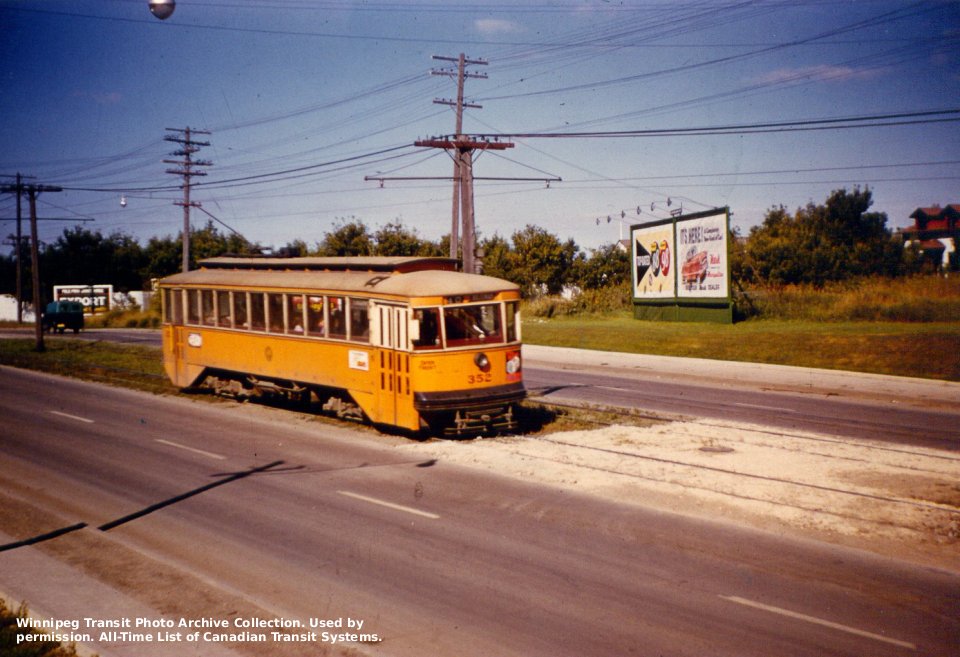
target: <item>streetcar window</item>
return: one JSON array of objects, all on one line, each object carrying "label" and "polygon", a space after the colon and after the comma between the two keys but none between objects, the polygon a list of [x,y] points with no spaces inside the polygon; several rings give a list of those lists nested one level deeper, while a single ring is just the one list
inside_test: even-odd
[{"label": "streetcar window", "polygon": [[200,290],[201,310],[201,319],[203,324],[210,326],[216,325],[216,315],[214,307],[214,295],[212,290]]},{"label": "streetcar window", "polygon": [[267,301],[269,332],[280,333],[284,332],[284,300],[282,294],[267,294]]},{"label": "streetcar window", "polygon": [[328,331],[329,337],[333,338],[346,339],[347,335],[347,325],[345,303],[344,297],[332,297],[328,297],[329,319]]},{"label": "streetcar window", "polygon": [[175,290],[166,290],[165,305],[165,316],[167,322],[179,325],[183,324],[183,289],[177,289]]},{"label": "streetcar window", "polygon": [[419,335],[413,338],[413,346],[415,350],[432,349],[436,349],[442,347],[441,342],[439,328],[439,308],[421,308],[419,309],[414,309],[414,319],[415,325],[419,329],[414,329],[414,333],[418,330]]},{"label": "streetcar window", "polygon": [[256,331],[264,331],[266,327],[265,313],[264,294],[258,292],[250,293],[249,302],[250,329]]},{"label": "streetcar window", "polygon": [[369,327],[369,303],[367,299],[350,298],[350,340],[360,342],[370,342]]},{"label": "streetcar window", "polygon": [[216,294],[217,318],[218,316],[217,324],[221,327],[231,328],[233,326],[232,321],[232,317],[230,301],[230,292],[222,290],[218,290]]},{"label": "streetcar window", "polygon": [[445,307],[444,312],[444,327],[446,334],[447,346],[461,346],[503,341],[501,325],[500,304],[483,304],[485,305]]},{"label": "streetcar window", "polygon": [[509,342],[514,342],[519,340],[518,327],[518,306],[517,302],[508,302],[505,304],[506,312],[506,340]]},{"label": "streetcar window", "polygon": [[304,326],[304,299],[303,295],[297,294],[295,295],[287,295],[287,332],[296,335],[302,335],[305,333]]},{"label": "streetcar window", "polygon": [[307,322],[306,327],[308,335],[322,337],[325,335],[324,297],[320,296],[308,296],[306,309],[307,315]]},{"label": "streetcar window", "polygon": [[249,324],[247,296],[247,292],[232,292],[233,302],[235,327],[242,329],[249,329]]},{"label": "streetcar window", "polygon": [[199,290],[193,289],[187,291],[187,324],[199,324]]}]

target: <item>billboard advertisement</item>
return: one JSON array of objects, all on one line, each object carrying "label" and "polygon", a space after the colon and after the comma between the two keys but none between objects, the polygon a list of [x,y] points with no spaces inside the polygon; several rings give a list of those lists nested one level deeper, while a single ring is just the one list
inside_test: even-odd
[{"label": "billboard advertisement", "polygon": [[631,267],[634,316],[639,319],[678,321],[713,321],[729,323],[733,321],[729,248],[729,208],[725,207],[631,226]]},{"label": "billboard advertisement", "polygon": [[674,233],[671,221],[662,224],[639,227],[632,230],[633,268],[633,296],[637,298],[671,298],[675,295],[674,256]]},{"label": "billboard advertisement", "polygon": [[728,273],[728,243],[727,212],[705,216],[700,215],[687,219],[680,217],[676,223],[678,282],[678,297],[687,298],[727,298],[730,294],[730,285]]},{"label": "billboard advertisement", "polygon": [[113,293],[113,285],[107,284],[103,285],[54,285],[54,301],[76,301],[83,304],[84,314],[92,314],[108,312],[111,308]]}]

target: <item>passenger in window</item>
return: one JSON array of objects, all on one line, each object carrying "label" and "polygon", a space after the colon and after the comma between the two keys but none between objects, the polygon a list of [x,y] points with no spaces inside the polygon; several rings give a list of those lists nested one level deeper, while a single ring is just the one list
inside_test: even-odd
[{"label": "passenger in window", "polygon": [[329,297],[329,336],[337,338],[346,339],[346,327],[345,305],[343,297]]}]

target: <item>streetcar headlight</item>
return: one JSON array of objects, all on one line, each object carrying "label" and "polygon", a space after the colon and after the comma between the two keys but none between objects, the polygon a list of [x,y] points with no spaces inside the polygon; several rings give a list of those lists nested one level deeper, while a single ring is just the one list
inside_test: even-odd
[{"label": "streetcar headlight", "polygon": [[490,361],[487,355],[483,352],[475,354],[474,361],[476,365],[480,370],[485,372],[489,371],[490,367]]},{"label": "streetcar headlight", "polygon": [[509,374],[517,374],[521,369],[521,359],[519,353],[510,358],[506,362],[506,372]]}]

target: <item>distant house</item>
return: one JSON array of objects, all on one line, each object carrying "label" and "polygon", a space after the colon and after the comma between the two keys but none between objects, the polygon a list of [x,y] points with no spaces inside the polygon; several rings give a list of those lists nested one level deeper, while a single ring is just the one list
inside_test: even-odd
[{"label": "distant house", "polygon": [[914,225],[900,230],[906,245],[916,245],[925,259],[939,269],[949,269],[952,262],[957,263],[957,248],[960,243],[960,204],[950,204],[945,207],[935,206],[916,209],[910,216],[914,221]]}]

